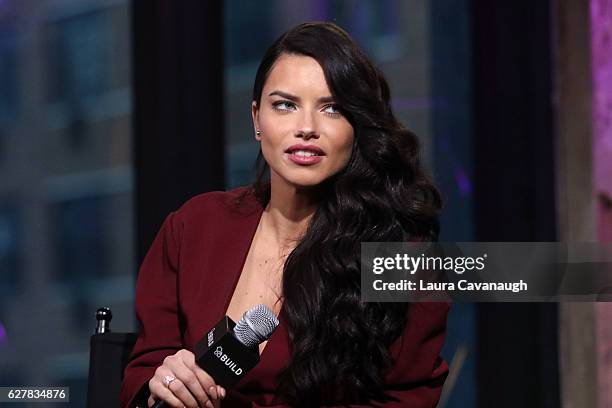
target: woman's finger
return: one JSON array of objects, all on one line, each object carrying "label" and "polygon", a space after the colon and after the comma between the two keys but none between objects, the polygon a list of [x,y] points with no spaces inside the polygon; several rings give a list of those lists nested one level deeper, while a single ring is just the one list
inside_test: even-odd
[{"label": "woman's finger", "polygon": [[207,392],[210,397],[215,400],[220,398],[218,391],[218,387],[211,376],[202,369],[199,366],[195,365],[194,370],[195,375],[197,376],[198,380],[203,387]]},{"label": "woman's finger", "polygon": [[[191,408],[197,408],[199,405],[194,396],[187,388],[183,382],[181,376],[185,377],[181,370],[186,370],[180,358],[178,359],[173,356],[168,356],[164,361],[163,365],[158,367],[153,378],[155,381],[156,392],[161,396],[166,395],[168,390],[181,402],[180,407],[185,406]],[[202,402],[202,406],[206,406],[206,400]]]},{"label": "woman's finger", "polygon": [[195,359],[195,355],[185,349],[186,353],[181,354],[182,360],[185,366],[194,373],[203,390],[204,390],[210,398],[215,399],[221,398],[220,397],[217,390],[217,386],[213,378],[196,364]]},{"label": "woman's finger", "polygon": [[[175,365],[172,369],[176,376],[176,380],[169,384],[171,389],[181,400],[185,402],[191,398],[195,398],[203,406],[214,408],[210,400],[212,396],[205,390],[200,382],[198,377],[192,369],[188,368],[182,361],[180,364]],[[179,385],[173,385],[178,381]]]},{"label": "woman's finger", "polygon": [[177,408],[183,407],[183,402],[175,396],[173,392],[163,384],[159,377],[155,376],[149,381],[149,387],[151,394],[151,396],[148,401],[148,406],[150,407],[158,400],[162,400],[172,407]]}]

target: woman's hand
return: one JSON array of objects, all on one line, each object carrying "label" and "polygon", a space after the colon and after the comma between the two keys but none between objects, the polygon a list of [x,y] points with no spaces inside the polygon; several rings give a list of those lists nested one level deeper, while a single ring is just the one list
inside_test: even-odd
[{"label": "woman's hand", "polygon": [[175,354],[165,358],[162,365],[157,368],[154,375],[149,382],[149,388],[151,395],[147,402],[149,408],[159,399],[163,400],[172,407],[185,407],[194,408],[201,407],[214,408],[213,402],[225,397],[225,391],[222,386],[216,385],[212,377],[199,367],[195,362],[195,356],[190,350],[182,349]]}]

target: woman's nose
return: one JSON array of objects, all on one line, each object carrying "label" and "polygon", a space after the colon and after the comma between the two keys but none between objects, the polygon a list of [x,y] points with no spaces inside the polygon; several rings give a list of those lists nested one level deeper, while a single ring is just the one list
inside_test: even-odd
[{"label": "woman's nose", "polygon": [[311,138],[318,138],[319,136],[317,128],[316,120],[313,113],[304,112],[301,116],[300,121],[298,124],[296,134],[297,137],[301,137],[307,140]]}]

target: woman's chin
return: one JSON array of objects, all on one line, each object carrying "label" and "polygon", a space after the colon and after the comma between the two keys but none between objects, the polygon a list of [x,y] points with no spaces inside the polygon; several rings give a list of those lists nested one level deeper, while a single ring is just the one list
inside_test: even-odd
[{"label": "woman's chin", "polygon": [[271,179],[273,185],[277,183],[280,185],[283,184],[290,187],[301,190],[308,190],[322,185],[330,177],[329,172],[317,171],[316,172],[312,171],[307,172],[301,171],[288,171],[277,172],[273,171]]},{"label": "woman's chin", "polygon": [[310,190],[319,186],[320,186],[322,181],[298,181],[300,182],[295,182],[291,184],[298,190]]},{"label": "woman's chin", "polygon": [[310,190],[317,187],[321,185],[324,180],[323,178],[315,178],[309,177],[311,178],[295,178],[287,179],[288,184],[293,187],[297,190]]}]

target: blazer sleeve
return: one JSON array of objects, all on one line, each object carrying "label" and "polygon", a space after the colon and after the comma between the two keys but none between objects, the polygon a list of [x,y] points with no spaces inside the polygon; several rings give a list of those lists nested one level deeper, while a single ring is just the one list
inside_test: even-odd
[{"label": "blazer sleeve", "polygon": [[395,365],[388,374],[386,378],[386,394],[400,401],[376,405],[388,408],[402,407],[423,408],[435,408],[440,398],[442,389],[449,371],[447,363],[441,358],[440,353],[445,340],[449,303],[445,302],[424,302],[410,304],[408,315],[408,323],[403,334],[391,347],[392,354],[396,359]]},{"label": "blazer sleeve", "polygon": [[164,358],[175,353],[182,348],[182,336],[180,327],[177,288],[178,259],[180,249],[176,225],[175,213],[171,213],[165,220],[146,256],[140,268],[136,286],[135,302],[136,316],[140,326],[139,334],[125,371],[120,393],[120,407],[125,408],[132,408],[138,405],[145,406],[148,395],[148,381],[152,378],[157,367],[162,364]]}]

